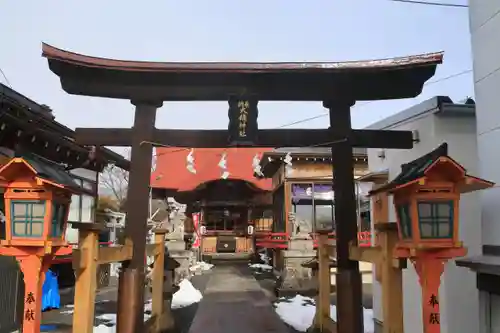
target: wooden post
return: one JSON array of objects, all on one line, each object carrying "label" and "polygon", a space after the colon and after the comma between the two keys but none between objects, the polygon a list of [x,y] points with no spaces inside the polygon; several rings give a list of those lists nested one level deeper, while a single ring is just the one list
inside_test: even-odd
[{"label": "wooden post", "polygon": [[397,227],[396,223],[385,223],[379,222],[374,226],[378,233],[379,241],[377,247],[360,247],[352,244],[350,248],[350,256],[351,260],[370,262],[374,264],[381,270],[380,279],[382,283],[383,324],[384,329],[384,333],[403,333],[403,301],[402,278],[402,269],[406,267],[406,260],[394,259],[394,253],[398,240]]},{"label": "wooden post", "polygon": [[395,223],[379,223],[376,227],[378,232],[379,242],[381,249],[382,257],[377,267],[381,269],[382,298],[383,318],[383,333],[404,333],[403,291],[402,269],[394,266],[393,262],[398,259],[393,259],[393,253],[398,240],[397,227]]},{"label": "wooden post", "polygon": [[99,241],[98,235],[103,226],[89,223],[84,223],[88,225],[79,224],[79,235],[78,250],[73,258],[73,265],[76,277],[74,304],[73,327],[78,328],[78,332],[83,333],[93,333],[94,319],[95,301],[97,285],[97,276]]},{"label": "wooden post", "polygon": [[166,315],[165,310],[170,311],[170,309],[165,309],[164,305],[164,301],[165,263],[165,236],[167,231],[163,229],[154,230],[154,242],[159,248],[154,263],[152,275],[152,315],[156,317],[155,329],[159,332],[167,329],[168,322],[165,319]]},{"label": "wooden post", "polygon": [[24,274],[25,292],[22,328],[22,333],[39,333],[40,329],[42,313],[41,309],[42,301],[42,287],[44,279],[44,275],[47,267],[43,267],[43,258],[33,254],[18,258],[21,270]]},{"label": "wooden post", "polygon": [[319,289],[316,312],[318,321],[317,326],[321,332],[325,332],[325,322],[327,318],[330,318],[330,293],[331,287],[330,264],[328,241],[328,233],[320,233],[318,236],[318,245],[317,249],[318,253],[318,269]]}]

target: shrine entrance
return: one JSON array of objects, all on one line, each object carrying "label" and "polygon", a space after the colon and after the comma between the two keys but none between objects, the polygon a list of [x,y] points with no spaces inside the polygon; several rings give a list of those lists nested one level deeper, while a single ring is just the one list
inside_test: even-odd
[{"label": "shrine entrance", "polygon": [[[321,63],[170,63],[124,61],[91,57],[66,51],[44,44],[42,55],[48,59],[49,68],[60,77],[62,88],[69,94],[110,98],[129,99],[136,107],[134,124],[132,129],[106,128],[76,128],[76,141],[80,144],[95,146],[131,146],[131,166],[126,208],[128,222],[126,232],[133,245],[133,257],[120,275],[120,287],[138,291],[134,293],[119,292],[122,312],[118,313],[118,329],[121,333],[142,331],[143,312],[140,306],[144,301],[144,258],[148,213],[148,202],[152,149],[154,145],[200,148],[213,148],[233,146],[283,147],[330,146],[332,151],[333,189],[335,196],[335,217],[337,241],[337,331],[344,333],[363,333],[361,278],[358,262],[349,259],[349,242],[357,242],[356,205],[353,170],[352,147],[408,149],[414,147],[411,131],[352,130],[350,109],[358,101],[410,98],[420,95],[425,82],[434,75],[437,65],[442,62],[442,54],[438,53],[382,60]],[[184,130],[155,128],[156,111],[166,101],[229,101],[229,130]],[[258,101],[321,101],[330,114],[330,123],[328,129],[257,129]]]}]

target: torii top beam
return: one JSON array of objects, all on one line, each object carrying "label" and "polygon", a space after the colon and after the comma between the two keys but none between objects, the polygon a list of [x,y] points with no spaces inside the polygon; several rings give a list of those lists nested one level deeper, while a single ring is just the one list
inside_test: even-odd
[{"label": "torii top beam", "polygon": [[425,82],[434,75],[437,65],[442,62],[443,53],[434,53],[380,60],[320,63],[314,62],[268,63],[230,62],[161,62],[127,61],[92,57],[59,49],[43,43],[43,56],[48,59],[50,69],[60,77],[63,89],[70,94],[136,100],[179,101],[215,100],[227,101],[230,96],[253,95],[259,100],[322,101],[348,96],[354,101],[410,98],[419,95]]}]

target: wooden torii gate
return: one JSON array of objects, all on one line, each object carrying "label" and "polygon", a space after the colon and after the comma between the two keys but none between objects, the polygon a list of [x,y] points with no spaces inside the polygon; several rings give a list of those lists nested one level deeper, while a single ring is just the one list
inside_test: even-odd
[{"label": "wooden torii gate", "polygon": [[[435,74],[436,66],[442,62],[442,53],[437,53],[382,60],[322,63],[219,63],[143,62],[114,60],[87,56],[66,51],[44,44],[43,56],[47,58],[51,70],[60,77],[62,88],[70,94],[124,99],[129,99],[136,108],[133,128],[76,128],[76,141],[80,144],[96,146],[131,146],[131,164],[126,206],[127,220],[126,232],[133,245],[133,257],[120,277],[120,287],[134,292],[119,293],[118,331],[122,333],[142,331],[143,313],[144,258],[148,213],[148,202],[152,149],[155,144],[191,148],[241,146],[278,147],[331,146],[333,163],[333,189],[335,193],[335,215],[337,239],[337,325],[339,332],[363,333],[362,285],[358,262],[349,259],[349,243],[357,241],[356,207],[353,170],[352,147],[409,149],[413,147],[412,133],[408,131],[352,130],[350,110],[356,101],[410,98],[420,95],[424,83]],[[165,101],[229,101],[229,130],[184,130],[155,128],[156,111]],[[257,102],[262,101],[321,101],[330,114],[330,127],[326,129],[291,129],[257,130]]]}]

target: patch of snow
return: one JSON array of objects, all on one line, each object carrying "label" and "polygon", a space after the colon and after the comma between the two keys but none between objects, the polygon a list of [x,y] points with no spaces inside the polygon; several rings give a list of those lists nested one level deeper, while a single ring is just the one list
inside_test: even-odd
[{"label": "patch of snow", "polygon": [[[297,295],[290,299],[280,298],[275,304],[275,310],[279,317],[286,323],[298,331],[305,332],[312,325],[316,311],[315,304],[315,300],[309,297],[305,297],[301,295]],[[371,309],[363,309],[364,321],[364,327],[365,333],[374,333],[373,310]],[[330,317],[336,322],[336,305],[330,305]]]},{"label": "patch of snow", "polygon": [[296,330],[301,332],[305,332],[312,325],[316,309],[315,310],[314,299],[300,295],[297,295],[289,300],[281,299],[275,303],[275,311],[282,320]]},{"label": "patch of snow", "polygon": [[261,261],[265,263],[267,265],[269,265],[270,261],[271,258],[266,255],[266,253],[262,252],[258,253],[259,256]]},{"label": "patch of snow", "polygon": [[193,286],[189,280],[183,279],[179,284],[179,290],[173,295],[171,308],[174,309],[186,307],[196,303],[200,302],[203,297],[200,291]]},{"label": "patch of snow", "polygon": [[99,326],[95,326],[93,330],[94,333],[116,333],[116,326],[108,326],[101,324]]},{"label": "patch of snow", "polygon": [[[101,324],[97,326],[94,326],[93,333],[116,333],[116,314],[106,313],[99,316],[96,318],[106,322],[105,324]],[[144,306],[144,321],[148,320],[151,316],[152,305],[152,301],[148,300]]]},{"label": "patch of snow", "polygon": [[189,271],[193,272],[198,270],[205,271],[210,270],[214,265],[212,264],[201,261],[202,262],[198,262],[190,267],[189,266]]},{"label": "patch of snow", "polygon": [[107,313],[97,316],[97,319],[99,319],[106,322],[111,325],[116,325],[117,315],[114,313]]},{"label": "patch of snow", "polygon": [[273,267],[267,264],[264,264],[257,263],[253,264],[249,264],[249,267],[253,269],[268,270],[272,270],[273,268]]},{"label": "patch of snow", "polygon": [[[58,313],[65,315],[72,314],[74,313],[74,304],[69,304],[64,307],[68,310],[62,310]],[[101,300],[94,303],[99,304],[101,304],[111,302],[111,300]]]}]

